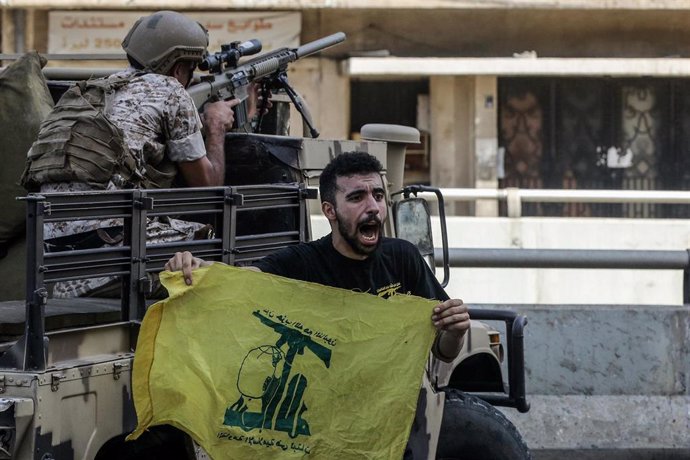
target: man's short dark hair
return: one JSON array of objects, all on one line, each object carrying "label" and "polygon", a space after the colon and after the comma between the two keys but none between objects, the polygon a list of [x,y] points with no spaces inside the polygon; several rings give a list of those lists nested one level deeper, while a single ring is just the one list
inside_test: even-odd
[{"label": "man's short dark hair", "polygon": [[326,202],[335,203],[336,183],[338,177],[348,177],[358,174],[382,173],[383,167],[377,158],[365,152],[359,151],[341,153],[329,162],[320,175],[320,182],[319,189],[322,202]]}]

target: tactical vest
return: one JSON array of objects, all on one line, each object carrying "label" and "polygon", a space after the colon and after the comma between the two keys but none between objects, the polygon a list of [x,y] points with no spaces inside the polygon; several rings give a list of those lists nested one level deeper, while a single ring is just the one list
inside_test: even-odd
[{"label": "tactical vest", "polygon": [[164,154],[162,158],[150,158],[148,165],[144,159],[134,155],[126,145],[123,132],[106,117],[115,92],[142,74],[138,73],[129,77],[98,79],[80,82],[66,91],[47,118],[42,123],[37,140],[33,144],[28,154],[27,164],[21,179],[22,185],[30,191],[39,189],[42,184],[62,182],[85,182],[98,189],[105,189],[110,180],[119,188],[141,187],[146,188],[169,188],[176,173],[176,166]]}]

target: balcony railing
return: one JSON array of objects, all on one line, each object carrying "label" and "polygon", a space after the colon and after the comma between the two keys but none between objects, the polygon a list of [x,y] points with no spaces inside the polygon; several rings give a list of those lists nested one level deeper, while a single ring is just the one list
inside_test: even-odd
[{"label": "balcony railing", "polygon": [[[685,205],[690,204],[690,191],[629,190],[615,190],[551,189],[521,189],[515,188],[493,189],[467,188],[441,188],[446,203],[459,202],[473,202],[481,200],[495,200],[503,204],[506,217],[522,217],[524,213],[524,203],[530,203],[593,204],[603,204],[629,206],[668,205]],[[683,206],[684,212],[675,212],[671,215],[657,217],[690,217],[690,209]],[[423,192],[419,195],[430,201],[436,201],[436,196],[432,193]],[[608,217],[637,217],[629,213],[611,213]],[[533,216],[535,213],[526,213]]]}]

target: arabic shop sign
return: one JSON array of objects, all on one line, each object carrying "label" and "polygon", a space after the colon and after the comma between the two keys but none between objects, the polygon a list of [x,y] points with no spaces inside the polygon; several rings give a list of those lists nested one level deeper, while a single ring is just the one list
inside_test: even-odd
[{"label": "arabic shop sign", "polygon": [[[146,12],[52,11],[49,15],[48,51],[52,54],[92,53],[103,54],[124,54],[121,45],[122,40],[136,20],[150,13]],[[263,44],[263,52],[282,47],[298,47],[301,28],[301,16],[299,12],[233,12],[229,13],[209,12],[191,12],[185,14],[199,22],[209,31],[209,51],[219,51],[221,44],[258,38]]]}]

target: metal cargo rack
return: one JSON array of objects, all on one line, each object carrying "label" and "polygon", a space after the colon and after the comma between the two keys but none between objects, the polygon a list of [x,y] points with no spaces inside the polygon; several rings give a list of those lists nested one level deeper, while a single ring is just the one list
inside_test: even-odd
[{"label": "metal cargo rack", "polygon": [[[59,299],[49,299],[47,285],[55,282],[106,276],[120,276],[122,281],[119,322],[130,327],[134,336],[146,310],[148,293],[152,290],[147,274],[161,271],[167,261],[175,252],[187,250],[202,258],[237,265],[247,265],[277,249],[309,240],[309,229],[306,199],[316,197],[315,191],[298,184],[281,184],[177,189],[101,191],[70,193],[30,194],[25,199],[27,206],[27,224],[26,299],[23,335],[0,357],[1,367],[40,371],[45,370],[48,355],[49,339],[46,333],[46,307]],[[93,219],[112,219],[122,219],[122,245],[57,252],[45,252],[43,223]],[[166,216],[212,224],[215,233],[210,239],[151,244],[146,244],[146,220],[158,216]],[[284,217],[282,228],[275,229],[270,220],[265,225],[251,226],[251,233],[238,232],[238,223],[262,212],[269,217],[278,213]]]}]

